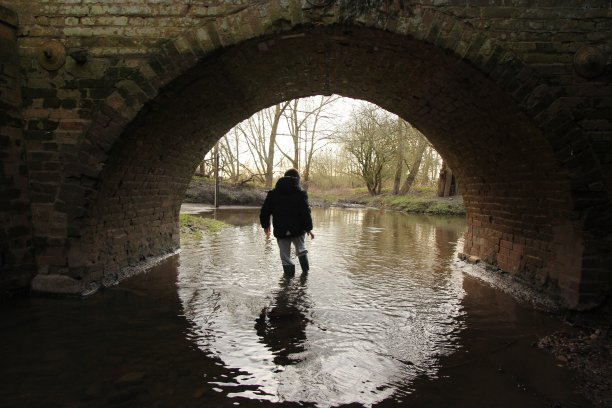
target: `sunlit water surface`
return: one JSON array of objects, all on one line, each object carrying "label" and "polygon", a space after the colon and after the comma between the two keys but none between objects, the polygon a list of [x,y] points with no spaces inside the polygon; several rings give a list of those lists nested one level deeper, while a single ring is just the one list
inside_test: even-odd
[{"label": "sunlit water surface", "polygon": [[[357,401],[367,405],[392,397],[398,399],[411,391],[410,380],[418,375],[435,376],[439,358],[457,349],[456,334],[462,327],[462,274],[450,266],[459,236],[464,229],[462,220],[450,219],[416,223],[411,218],[365,210],[330,210],[314,212],[316,238],[307,242],[311,269],[308,275],[297,274],[292,278],[283,278],[276,242],[265,237],[256,221],[256,212],[251,213],[250,222],[227,229],[200,242],[185,245],[178,276],[178,290],[186,317],[195,323],[192,338],[201,348],[217,355],[227,366],[239,369],[244,373],[230,382],[219,382],[219,386],[252,385],[252,390],[238,391],[232,394],[276,401],[307,401],[326,406]],[[231,213],[217,215],[232,222]]]},{"label": "sunlit water surface", "polygon": [[590,407],[575,391],[573,379],[552,357],[532,346],[539,337],[560,328],[560,321],[533,310],[461,271],[466,267],[455,258],[465,227],[464,220],[411,216],[373,210],[314,209],[316,239],[307,242],[311,267],[310,274],[284,278],[275,241],[267,239],[258,225],[257,209],[223,209],[203,215],[226,221],[230,226],[201,240],[182,240],[183,250],[145,273],[84,299],[28,297],[0,306],[0,407],[265,407],[275,404],[286,406],[467,407]]}]

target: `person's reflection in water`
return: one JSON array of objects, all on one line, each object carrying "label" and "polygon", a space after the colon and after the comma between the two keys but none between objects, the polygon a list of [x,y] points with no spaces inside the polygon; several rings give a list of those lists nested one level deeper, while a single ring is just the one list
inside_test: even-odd
[{"label": "person's reflection in water", "polygon": [[279,282],[279,289],[275,296],[274,301],[269,307],[265,307],[256,321],[255,328],[263,343],[267,345],[275,355],[274,362],[279,365],[289,365],[296,364],[302,360],[299,354],[305,351],[306,335],[306,328],[310,321],[307,315],[310,307],[306,291],[307,287],[307,274],[303,274],[298,278],[284,275]]}]

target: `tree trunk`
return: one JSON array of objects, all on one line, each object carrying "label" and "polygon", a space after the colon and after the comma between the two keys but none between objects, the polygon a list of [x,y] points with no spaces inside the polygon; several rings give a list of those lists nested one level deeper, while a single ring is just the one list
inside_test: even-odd
[{"label": "tree trunk", "polygon": [[415,159],[410,169],[410,171],[400,190],[400,195],[406,195],[409,191],[418,173],[424,152],[427,146],[427,141],[420,139],[415,156]]},{"label": "tree trunk", "polygon": [[376,186],[375,186],[368,182],[369,183],[366,183],[369,195],[371,196],[375,196],[376,194]]},{"label": "tree trunk", "polygon": [[448,167],[447,166],[446,174],[444,192],[444,197],[446,198],[450,196],[451,194],[452,181],[453,179],[452,170]]},{"label": "tree trunk", "polygon": [[429,175],[430,169],[432,165],[432,154],[431,149],[426,149],[424,156],[424,161],[423,170],[422,170],[420,179],[424,184],[429,185],[429,180],[430,182]]},{"label": "tree trunk", "polygon": [[305,160],[304,168],[302,176],[303,182],[302,184],[305,191],[308,191],[309,186],[310,182],[310,170],[312,161],[313,151],[311,150]]},{"label": "tree trunk", "polygon": [[439,174],[438,183],[437,194],[439,197],[443,197],[444,195],[445,190],[447,173],[447,169],[446,162],[443,161],[441,167]]},{"label": "tree trunk", "polygon": [[294,145],[294,151],[293,164],[295,169],[299,171],[300,169],[299,144],[299,140],[300,126],[298,119],[298,107],[299,99],[295,99],[294,102],[292,114],[294,129],[293,137]]},{"label": "tree trunk", "polygon": [[240,179],[240,161],[239,148],[240,150],[239,141],[239,137],[237,133],[235,135],[236,159],[236,164],[235,162],[236,168],[236,177],[235,182],[237,183]]},{"label": "tree trunk", "polygon": [[400,190],[401,175],[403,170],[404,152],[404,142],[405,136],[404,129],[402,129],[402,119],[398,117],[397,124],[398,137],[398,141],[396,163],[396,167],[395,171],[393,188],[392,195],[398,195]]},{"label": "tree trunk", "polygon": [[403,159],[400,154],[397,163],[394,177],[394,181],[392,194],[394,195],[398,195],[400,190],[401,174],[402,174],[403,166]]},{"label": "tree trunk", "polygon": [[275,109],[274,116],[272,126],[270,133],[268,152],[266,159],[265,188],[272,188],[273,177],[274,155],[276,139],[280,118],[283,110],[280,104],[276,104]]}]

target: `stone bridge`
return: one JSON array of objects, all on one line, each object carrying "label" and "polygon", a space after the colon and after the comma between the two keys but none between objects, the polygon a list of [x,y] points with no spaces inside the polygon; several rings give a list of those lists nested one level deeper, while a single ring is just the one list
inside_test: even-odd
[{"label": "stone bridge", "polygon": [[602,303],[610,292],[612,266],[612,9],[609,1],[587,0],[161,0],[60,0],[38,1],[0,0],[0,254],[0,290],[4,297],[24,288],[61,293],[81,293],[116,282],[144,261],[169,253],[179,246],[178,214],[183,194],[199,160],[226,131],[260,109],[291,98],[333,93],[371,101],[411,122],[424,133],[456,173],[464,191],[468,228],[463,251],[556,295],[570,308],[586,308]]}]

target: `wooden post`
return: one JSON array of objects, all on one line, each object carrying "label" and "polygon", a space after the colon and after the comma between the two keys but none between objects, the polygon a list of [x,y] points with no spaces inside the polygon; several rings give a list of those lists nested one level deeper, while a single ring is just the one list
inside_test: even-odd
[{"label": "wooden post", "polygon": [[219,157],[218,142],[215,146],[214,151],[214,157],[215,157],[214,161],[215,187],[214,200],[214,204],[215,208],[219,208],[219,174]]}]

